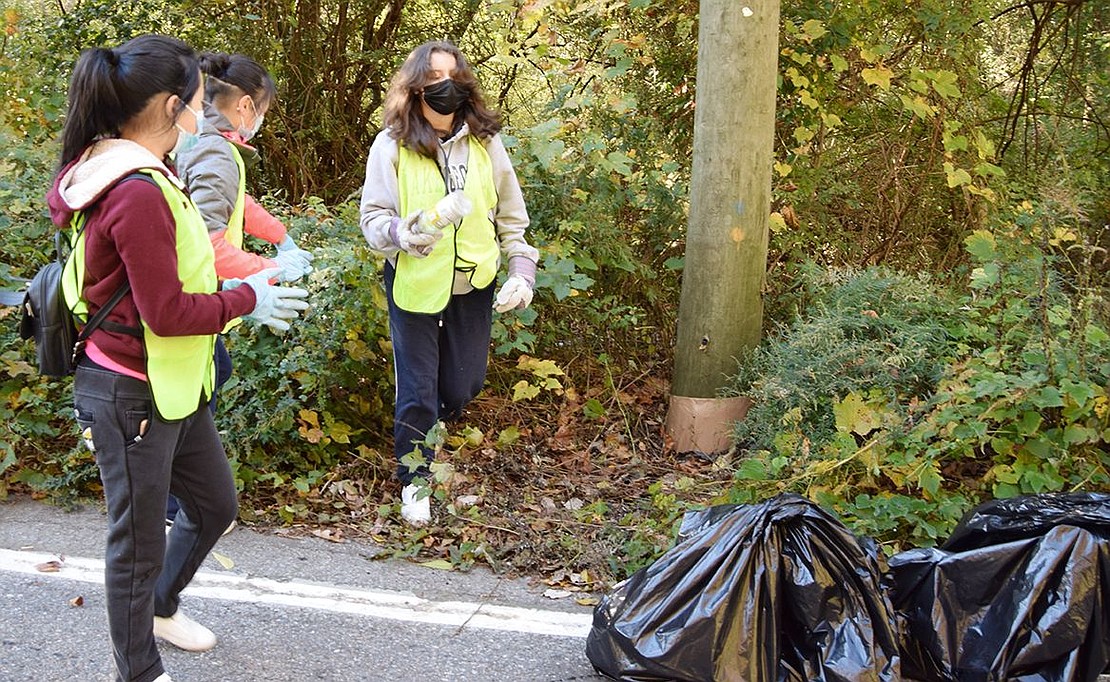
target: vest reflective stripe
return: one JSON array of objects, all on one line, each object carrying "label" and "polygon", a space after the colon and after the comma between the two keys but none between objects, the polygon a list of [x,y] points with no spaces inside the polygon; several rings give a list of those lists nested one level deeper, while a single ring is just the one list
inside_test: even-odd
[{"label": "vest reflective stripe", "polygon": [[[475,136],[468,136],[468,161],[463,190],[474,208],[458,225],[444,228],[444,236],[426,258],[413,258],[403,251],[398,253],[393,291],[394,302],[403,310],[418,313],[438,313],[446,307],[451,297],[456,270],[466,273],[472,285],[480,289],[492,284],[497,272],[499,257],[499,247],[494,226],[490,216],[497,202],[489,153]],[[400,216],[404,217],[415,211],[433,207],[437,201],[446,195],[446,185],[437,163],[399,144],[398,179]]]},{"label": "vest reflective stripe", "polygon": [[[201,335],[164,337],[156,335],[143,320],[143,341],[146,358],[146,375],[158,414],[166,421],[180,420],[193,414],[212,394],[215,370],[213,360],[215,335]],[[140,169],[142,173],[152,178],[161,190],[175,221],[178,276],[186,293],[215,293],[217,284],[213,251],[206,226],[195,204],[162,173],[152,169]],[[65,280],[81,284],[83,292],[84,270],[84,232],[79,239],[74,239],[83,219],[75,217],[71,224],[71,239],[75,256],[67,260],[67,270],[73,262],[76,272]],[[82,296],[76,306],[68,286],[65,295],[72,308],[87,307]]]},{"label": "vest reflective stripe", "polygon": [[228,140],[238,171],[238,181],[236,201],[228,222],[228,228],[225,234],[227,241],[237,248],[241,249],[244,241],[244,225],[246,184],[245,179],[245,166],[241,154],[234,143]]}]

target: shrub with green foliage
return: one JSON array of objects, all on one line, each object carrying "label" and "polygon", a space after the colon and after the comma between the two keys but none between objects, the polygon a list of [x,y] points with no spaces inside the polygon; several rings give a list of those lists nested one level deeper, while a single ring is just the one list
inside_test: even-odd
[{"label": "shrub with green foliage", "polygon": [[843,437],[836,415],[837,402],[849,394],[883,407],[883,420],[896,424],[907,416],[905,406],[912,397],[930,395],[941,376],[949,343],[949,327],[955,322],[957,304],[951,295],[925,275],[914,277],[878,268],[862,270],[821,269],[811,265],[802,269],[800,309],[796,319],[775,333],[743,364],[732,394],[749,396],[754,402],[745,419],[736,426],[735,437],[743,449],[772,452],[776,457],[797,458],[823,449]]},{"label": "shrub with green foliage", "polygon": [[[854,530],[897,547],[933,543],[946,536],[965,511],[983,499],[1049,491],[1110,489],[1110,337],[1094,313],[1105,292],[1093,286],[1090,269],[1069,270],[1076,260],[1062,257],[1068,251],[1098,252],[1082,246],[1077,234],[1027,206],[1008,224],[967,237],[966,247],[975,264],[966,291],[959,296],[923,282],[914,288],[877,286],[880,281],[907,283],[906,278],[880,278],[875,271],[860,272],[824,292],[794,324],[758,351],[752,370],[736,386],[757,402],[737,434],[741,453],[730,498],[741,503],[786,491],[797,491],[837,511]],[[901,303],[872,308],[876,287]]]},{"label": "shrub with green foliage", "polygon": [[388,438],[392,420],[392,366],[385,298],[380,275],[380,260],[369,253],[358,227],[356,207],[347,203],[335,214],[318,203],[297,214],[279,211],[300,245],[316,253],[315,270],[302,285],[310,290],[311,309],[283,336],[245,322],[225,336],[235,371],[221,393],[217,422],[238,480],[253,497],[275,500],[286,518],[300,517],[308,513],[299,499],[360,456],[369,461],[366,478],[388,478],[393,467],[371,453]]}]

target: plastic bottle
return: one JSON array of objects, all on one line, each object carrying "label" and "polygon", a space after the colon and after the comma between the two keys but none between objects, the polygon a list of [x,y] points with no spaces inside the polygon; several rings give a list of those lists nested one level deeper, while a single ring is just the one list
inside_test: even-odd
[{"label": "plastic bottle", "polygon": [[423,212],[419,221],[420,231],[426,233],[436,230],[441,230],[449,225],[456,223],[470,212],[472,208],[471,202],[460,189],[448,194],[437,202],[434,207]]}]

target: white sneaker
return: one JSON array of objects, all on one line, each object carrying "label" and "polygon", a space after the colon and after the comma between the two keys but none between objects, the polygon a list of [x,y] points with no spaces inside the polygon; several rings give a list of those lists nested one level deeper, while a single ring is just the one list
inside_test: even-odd
[{"label": "white sneaker", "polygon": [[430,491],[424,486],[409,484],[402,489],[402,501],[401,514],[404,520],[414,527],[426,525],[431,521],[430,504]]},{"label": "white sneaker", "polygon": [[217,644],[217,639],[213,632],[189,618],[179,609],[172,617],[154,617],[153,631],[155,636],[162,639],[179,648],[188,651],[200,652],[212,649]]},{"label": "white sneaker", "polygon": [[172,680],[167,673],[163,673],[158,677],[153,680],[153,682],[172,682]]},{"label": "white sneaker", "polygon": [[229,526],[223,531],[222,536],[225,536],[232,532],[237,526],[237,520],[232,520]]}]

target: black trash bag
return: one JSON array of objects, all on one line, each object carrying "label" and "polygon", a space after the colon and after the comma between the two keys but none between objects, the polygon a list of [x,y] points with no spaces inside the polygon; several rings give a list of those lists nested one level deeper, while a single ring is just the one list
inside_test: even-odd
[{"label": "black trash bag", "polygon": [[676,545],[652,564],[618,585],[596,606],[585,652],[597,671],[611,678],[644,682],[662,680],[699,681],[861,682],[901,680],[893,609],[879,588],[882,570],[874,543],[853,536],[836,518],[799,496],[785,495],[757,505],[724,505],[686,514]]},{"label": "black trash bag", "polygon": [[1081,493],[1031,496],[992,501],[969,511],[941,549],[915,549],[891,557],[883,585],[897,612],[903,634],[902,667],[906,679],[975,681],[1016,680],[1035,682],[1095,681],[1110,662],[1110,495]]}]

